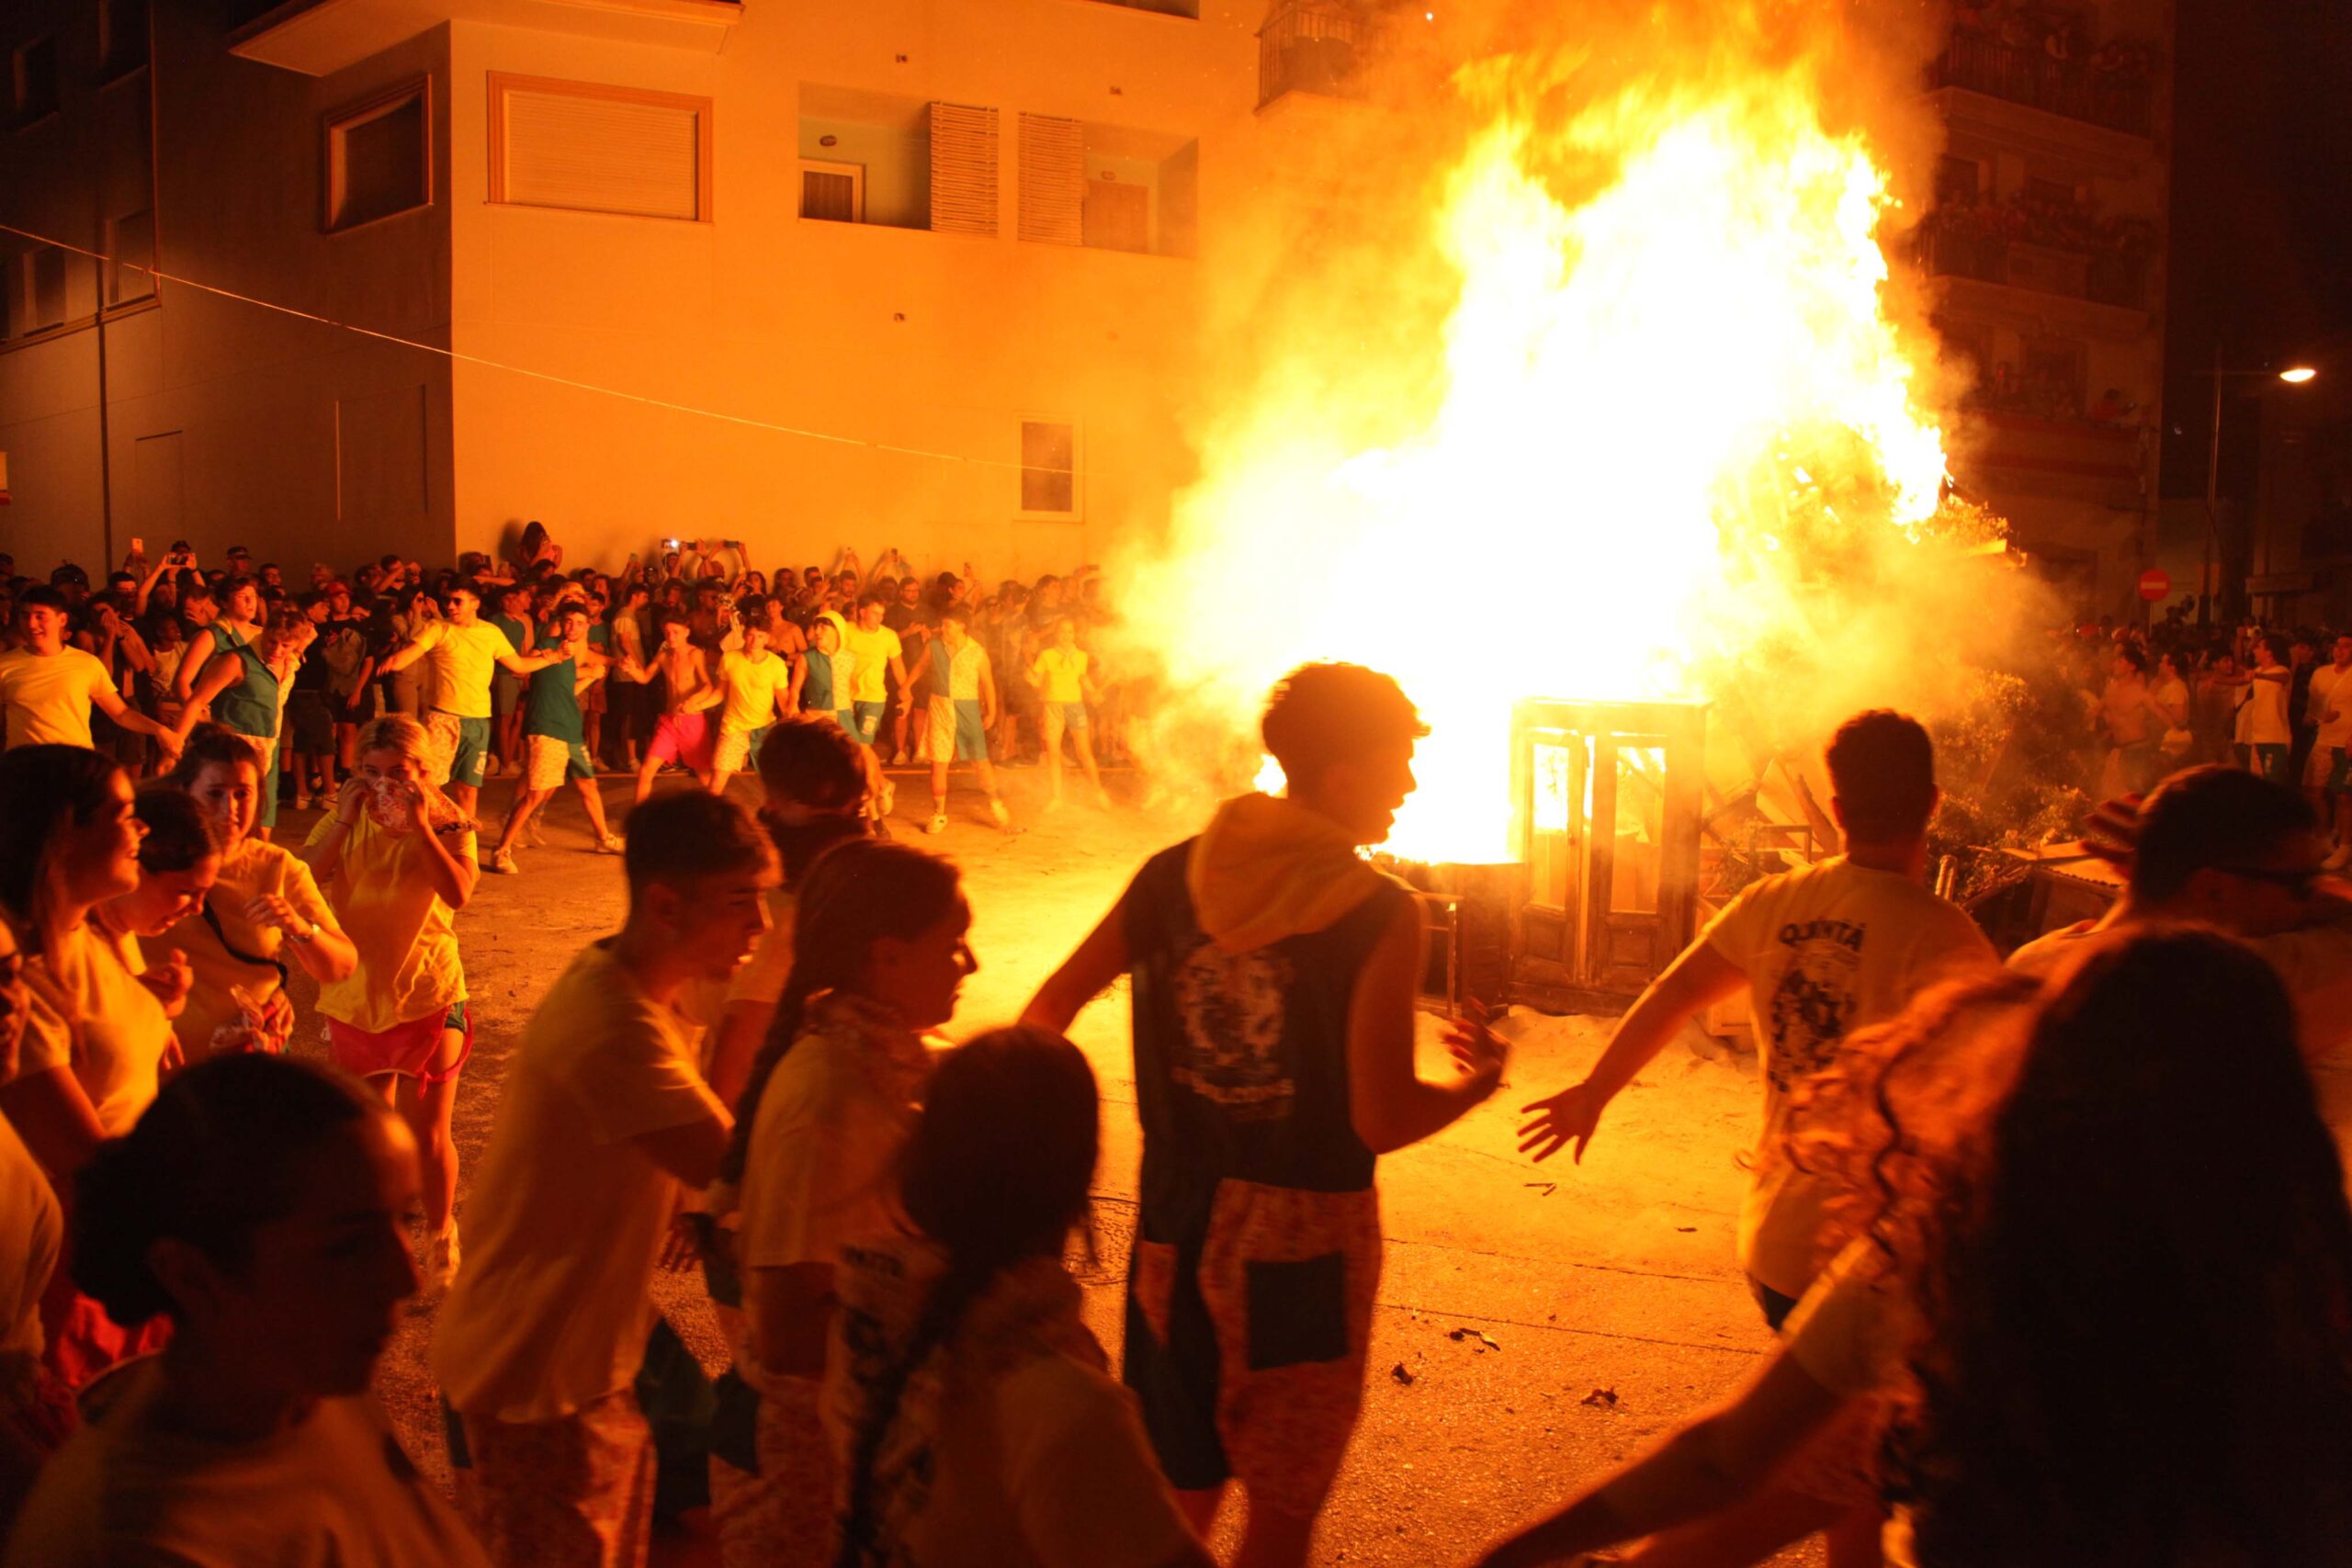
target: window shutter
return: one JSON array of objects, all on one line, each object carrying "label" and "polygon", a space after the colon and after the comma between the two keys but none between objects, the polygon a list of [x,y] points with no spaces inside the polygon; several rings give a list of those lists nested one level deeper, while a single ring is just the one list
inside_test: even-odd
[{"label": "window shutter", "polygon": [[1149,252],[1150,192],[1143,186],[1100,180],[1087,183],[1083,205],[1084,243],[1088,247],[1141,253]]},{"label": "window shutter", "polygon": [[503,182],[498,198],[511,203],[623,214],[693,220],[707,216],[700,210],[702,109],[684,104],[669,104],[517,86],[503,93]]},{"label": "window shutter", "polygon": [[1025,242],[1076,245],[1082,242],[1082,209],[1085,193],[1083,127],[1078,120],[1023,113],[1019,118],[1020,188],[1018,197],[1019,239]]},{"label": "window shutter", "polygon": [[998,112],[994,109],[933,102],[928,107],[931,149],[931,227],[933,231],[990,236],[997,232],[998,192]]}]

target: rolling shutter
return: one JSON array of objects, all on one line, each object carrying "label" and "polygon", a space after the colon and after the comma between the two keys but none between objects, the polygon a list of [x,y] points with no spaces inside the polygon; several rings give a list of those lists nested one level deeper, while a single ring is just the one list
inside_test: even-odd
[{"label": "rolling shutter", "polygon": [[1082,243],[1082,211],[1085,195],[1083,127],[1078,120],[1023,113],[1019,118],[1019,149],[1018,238],[1024,242],[1075,245]]},{"label": "rolling shutter", "polygon": [[508,86],[502,95],[503,152],[495,199],[524,205],[686,220],[702,219],[707,106],[696,100],[655,101],[653,96],[621,96],[599,90],[566,91],[562,83]]},{"label": "rolling shutter", "polygon": [[998,226],[998,110],[935,102],[928,105],[931,148],[931,228],[937,231],[994,236]]}]

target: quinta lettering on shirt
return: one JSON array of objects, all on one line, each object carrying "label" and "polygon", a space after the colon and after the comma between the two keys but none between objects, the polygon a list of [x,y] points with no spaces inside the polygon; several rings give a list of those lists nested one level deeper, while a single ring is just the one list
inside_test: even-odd
[{"label": "quinta lettering on shirt", "polygon": [[1830,919],[1787,923],[1780,930],[1779,940],[1784,945],[1793,946],[1807,942],[1826,941],[1857,953],[1861,951],[1867,928],[1850,921]]}]

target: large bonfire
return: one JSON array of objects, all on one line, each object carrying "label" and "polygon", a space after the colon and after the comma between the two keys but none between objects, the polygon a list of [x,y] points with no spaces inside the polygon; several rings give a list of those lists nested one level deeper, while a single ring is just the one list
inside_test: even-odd
[{"label": "large bonfire", "polygon": [[1524,695],[1709,700],[1718,737],[1736,734],[1751,751],[1815,742],[1840,712],[1880,704],[1952,712],[1973,695],[1971,653],[2013,629],[1996,523],[1951,499],[1947,471],[1948,385],[1888,251],[1909,223],[1867,125],[1829,123],[1824,51],[1743,47],[1718,36],[1684,69],[1670,40],[1595,67],[1593,51],[1496,52],[1447,71],[1427,122],[1443,152],[1410,209],[1357,199],[1353,224],[1283,240],[1306,260],[1235,314],[1260,351],[1203,429],[1204,477],[1179,501],[1168,540],[1127,575],[1150,596],[1136,609],[1172,694],[1191,693],[1189,748],[1207,730],[1245,728],[1260,695],[1283,671],[1307,659],[1353,659],[1397,675],[1434,727],[1395,847],[1418,859],[1483,862],[1510,858],[1506,750],[1512,704]]}]

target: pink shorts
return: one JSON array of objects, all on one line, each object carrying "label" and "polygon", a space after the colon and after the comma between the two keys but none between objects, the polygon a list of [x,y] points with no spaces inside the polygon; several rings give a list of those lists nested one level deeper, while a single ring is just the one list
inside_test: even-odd
[{"label": "pink shorts", "polygon": [[712,765],[716,737],[707,710],[664,716],[660,719],[646,755],[649,760],[677,762],[696,773],[707,772]]},{"label": "pink shorts", "polygon": [[[445,1015],[430,1015],[382,1032],[368,1032],[333,1019],[326,1020],[330,1059],[336,1067],[361,1077],[388,1074],[413,1077],[426,1085],[446,1082],[458,1076],[471,1052],[472,1034],[469,1005],[463,999],[451,1005]],[[441,1047],[443,1032],[449,1029],[460,1030],[464,1037],[458,1060],[441,1072],[428,1070]]]}]

